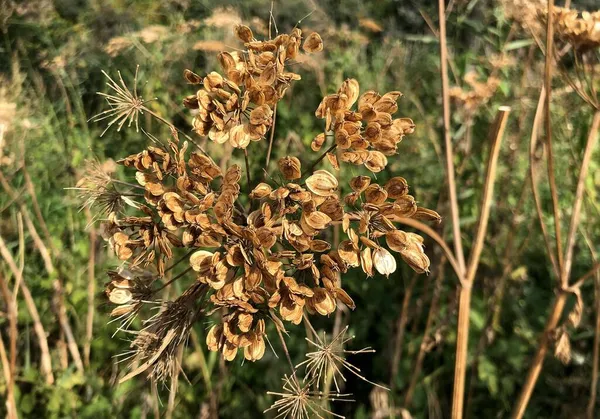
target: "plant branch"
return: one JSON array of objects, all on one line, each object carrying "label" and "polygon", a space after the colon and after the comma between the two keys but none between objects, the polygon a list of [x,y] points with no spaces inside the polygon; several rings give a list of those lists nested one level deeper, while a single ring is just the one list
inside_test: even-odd
[{"label": "plant branch", "polygon": [[461,281],[466,270],[460,228],[460,219],[457,199],[456,184],[454,173],[454,165],[453,161],[454,157],[450,132],[450,103],[449,92],[448,69],[448,54],[446,30],[445,0],[438,0],[439,23],[440,53],[443,111],[443,115],[446,173],[447,177],[453,235],[454,245],[454,252],[457,259],[459,270],[459,277]]}]

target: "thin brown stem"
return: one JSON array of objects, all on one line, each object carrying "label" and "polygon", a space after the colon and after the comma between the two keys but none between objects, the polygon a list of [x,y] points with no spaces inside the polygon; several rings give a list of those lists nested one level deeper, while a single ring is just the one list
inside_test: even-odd
[{"label": "thin brown stem", "polygon": [[[40,316],[30,291],[26,285],[25,281],[16,279],[19,284],[28,310],[33,321],[34,331],[38,339],[41,355],[41,370],[46,380],[46,384],[54,384],[54,379],[52,369],[51,358],[47,339],[47,335],[41,322]],[[11,272],[15,278],[19,278],[21,274],[13,257],[6,246],[2,236],[0,236],[0,254],[2,258],[7,264]]]},{"label": "thin brown stem", "polygon": [[537,216],[540,226],[546,247],[547,253],[553,267],[554,272],[557,278],[560,277],[559,269],[554,251],[552,247],[550,237],[543,219],[543,214],[536,176],[535,169],[536,165],[535,156],[535,151],[537,140],[539,127],[541,123],[543,112],[543,104],[545,100],[545,88],[542,87],[539,98],[531,132],[529,154],[529,164],[530,178],[532,189],[532,194],[534,201]]},{"label": "thin brown stem", "polygon": [[600,111],[595,111],[587,140],[583,158],[580,168],[575,197],[569,229],[566,247],[563,270],[562,274],[563,278],[569,278],[571,271],[576,235],[581,213],[582,202],[585,189],[585,181],[598,135],[598,131],[600,127]]},{"label": "thin brown stem", "polygon": [[552,333],[558,324],[562,315],[567,298],[567,292],[559,290],[552,307],[550,316],[549,316],[543,332],[539,339],[538,347],[531,364],[531,366],[520,394],[512,414],[512,419],[521,419],[525,412],[526,408],[542,368],[544,359],[548,349]]},{"label": "thin brown stem", "polygon": [[[276,121],[277,113],[277,102],[274,106],[273,111],[273,120],[270,132],[269,142],[268,147],[266,160],[265,167],[265,174],[269,172],[268,171],[272,149],[274,138]],[[269,22],[270,26],[271,22]]]},{"label": "thin brown stem", "polygon": [[412,401],[417,384],[420,377],[423,364],[427,351],[427,345],[431,329],[438,312],[439,299],[441,291],[441,284],[444,276],[443,267],[445,259],[442,259],[439,266],[434,286],[434,289],[428,314],[418,353],[411,376],[408,388],[405,394],[404,403],[404,408],[409,409],[412,403]]},{"label": "thin brown stem", "polygon": [[95,276],[96,254],[96,246],[97,234],[92,222],[92,216],[88,207],[86,210],[86,216],[90,227],[89,238],[89,253],[87,271],[88,269],[87,300],[86,331],[86,337],[84,345],[84,366],[89,369],[90,363],[91,345],[93,334],[93,326],[95,310],[94,300],[95,298]]},{"label": "thin brown stem", "polygon": [[308,170],[307,170],[301,175],[303,176],[312,172],[317,165],[325,158],[327,154],[331,152],[337,148],[337,144],[334,144],[323,153],[316,161],[312,163]]},{"label": "thin brown stem", "polygon": [[390,379],[390,384],[389,384],[392,394],[394,391],[396,378],[398,374],[400,362],[402,357],[404,338],[408,317],[408,313],[411,299],[418,275],[414,274],[405,290],[402,305],[401,311],[398,318],[394,344],[394,349],[391,366]]},{"label": "thin brown stem", "polygon": [[[547,170],[551,193],[554,221],[557,259],[558,267],[561,274],[563,273],[563,257],[560,216],[560,209],[558,199],[558,193],[556,183],[554,165],[554,160],[552,146],[551,106],[551,96],[552,92],[551,88],[553,64],[554,55],[553,52],[553,35],[554,27],[553,16],[554,0],[548,0],[546,44],[544,83],[546,93],[545,100],[545,119],[547,155]],[[567,280],[562,274],[560,279],[563,286],[567,286]]]},{"label": "thin brown stem", "polygon": [[18,418],[14,395],[16,370],[17,348],[17,309],[16,302],[2,274],[0,274],[0,291],[5,301],[6,308],[9,326],[9,355],[7,365],[2,365],[5,370],[6,386],[6,398],[7,418]]},{"label": "thin brown stem", "polygon": [[456,184],[454,172],[454,156],[450,131],[450,103],[448,73],[448,54],[446,30],[445,0],[438,0],[440,47],[440,54],[442,90],[443,116],[446,171],[450,204],[451,219],[453,232],[454,248],[454,253],[457,259],[461,281],[466,270],[459,222],[460,220],[456,189]]},{"label": "thin brown stem", "polygon": [[505,129],[510,108],[506,107],[500,107],[490,135],[491,143],[490,153],[487,165],[487,170],[480,210],[480,215],[476,234],[465,278],[460,287],[459,294],[459,305],[454,382],[453,393],[452,418],[459,419],[463,417],[465,382],[467,366],[470,307],[472,288],[477,270],[486,234],[497,169],[497,165],[503,133]]}]

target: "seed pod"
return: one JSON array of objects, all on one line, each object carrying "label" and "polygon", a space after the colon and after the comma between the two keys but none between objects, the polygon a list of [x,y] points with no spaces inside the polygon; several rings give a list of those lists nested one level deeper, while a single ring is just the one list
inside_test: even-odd
[{"label": "seed pod", "polygon": [[370,177],[366,176],[357,176],[353,178],[352,178],[349,183],[351,187],[354,192],[361,193],[370,185],[371,179]]},{"label": "seed pod", "polygon": [[199,84],[202,82],[202,77],[188,69],[184,69],[184,77],[188,82],[189,83],[194,85]]},{"label": "seed pod", "polygon": [[373,276],[373,267],[372,252],[370,248],[369,247],[365,247],[361,252],[360,254],[360,258],[361,266],[363,270],[367,275],[369,277]]},{"label": "seed pod", "polygon": [[346,79],[342,84],[339,90],[339,93],[344,94],[347,98],[346,109],[350,109],[354,103],[355,103],[359,96],[359,84],[357,80],[353,79]]},{"label": "seed pod", "polygon": [[388,197],[392,199],[396,199],[402,196],[407,194],[409,189],[407,181],[402,177],[393,177],[385,184],[384,189],[388,192]]},{"label": "seed pod", "polygon": [[291,180],[297,179],[301,177],[301,164],[298,158],[294,157],[287,156],[280,159],[278,163],[279,169],[283,175],[286,179]]},{"label": "seed pod", "polygon": [[263,182],[258,184],[251,193],[250,197],[254,199],[261,199],[267,197],[270,193],[271,195],[272,190],[271,186]]},{"label": "seed pod", "polygon": [[383,248],[379,248],[373,252],[372,259],[373,257],[373,264],[376,269],[380,274],[388,276],[392,273],[396,271],[396,263],[395,259],[391,253],[387,250]]},{"label": "seed pod", "polygon": [[323,42],[320,36],[317,32],[313,32],[306,38],[302,47],[305,52],[310,53],[319,52],[323,50]]},{"label": "seed pod", "polygon": [[383,204],[386,200],[388,195],[386,191],[378,184],[372,184],[366,188],[365,193],[365,197],[367,202],[375,205],[379,205]]},{"label": "seed pod", "polygon": [[369,151],[369,156],[365,162],[365,166],[372,172],[377,173],[382,171],[386,166],[388,162],[385,155],[379,151]]},{"label": "seed pod", "polygon": [[213,257],[213,253],[207,251],[201,250],[194,252],[190,257],[190,264],[194,271],[200,272],[204,259]]},{"label": "seed pod", "polygon": [[306,184],[309,190],[316,195],[325,197],[337,194],[338,182],[335,176],[325,170],[317,170],[306,180]]},{"label": "seed pod", "polygon": [[264,340],[262,336],[255,336],[251,340],[251,344],[244,348],[244,355],[245,359],[253,362],[262,358],[265,352],[265,345]]},{"label": "seed pod", "polygon": [[303,217],[308,225],[312,228],[316,230],[321,230],[327,227],[332,220],[328,215],[319,211],[315,211],[307,214],[303,212]]},{"label": "seed pod", "polygon": [[311,149],[316,152],[320,150],[325,141],[325,135],[326,134],[322,133],[315,137],[311,143]]},{"label": "seed pod", "polygon": [[254,38],[252,31],[248,26],[239,24],[235,26],[234,31],[235,34],[242,42],[247,43],[252,42]]},{"label": "seed pod", "polygon": [[417,211],[415,213],[412,217],[413,218],[426,221],[434,222],[439,224],[441,221],[441,216],[436,211],[429,209],[421,207],[417,207]]}]

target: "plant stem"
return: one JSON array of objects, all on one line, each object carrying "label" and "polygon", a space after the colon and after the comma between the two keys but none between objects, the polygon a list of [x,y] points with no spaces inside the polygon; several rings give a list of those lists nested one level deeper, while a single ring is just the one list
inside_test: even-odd
[{"label": "plant stem", "polygon": [[456,256],[461,275],[461,281],[465,270],[465,261],[461,239],[459,211],[458,206],[453,162],[454,156],[450,131],[450,103],[449,92],[448,69],[448,54],[446,32],[445,0],[438,0],[440,49],[440,54],[442,90],[443,116],[446,173],[447,177],[453,235],[454,245],[454,253]]},{"label": "plant stem", "polygon": [[454,383],[452,411],[452,418],[459,419],[463,417],[465,383],[467,364],[470,307],[472,288],[482,252],[487,229],[494,187],[494,182],[497,172],[497,165],[503,133],[505,129],[510,108],[506,107],[500,107],[490,135],[491,143],[490,153],[487,165],[487,170],[480,210],[480,215],[476,235],[470,256],[467,271],[463,282],[461,281],[459,293],[459,305]]},{"label": "plant stem", "polygon": [[326,156],[326,155],[337,148],[337,144],[334,144],[328,149],[311,165],[308,170],[307,170],[301,175],[303,176],[307,174],[312,172],[319,162],[320,163]]},{"label": "plant stem", "polygon": [[513,419],[521,419],[523,416],[532,393],[540,373],[550,340],[550,336],[558,324],[562,314],[567,298],[567,292],[559,290],[554,302],[550,315],[545,326],[544,331],[540,337],[538,347],[519,397],[514,409],[512,416]]},{"label": "plant stem", "polygon": [[566,251],[562,275],[568,279],[571,272],[574,246],[581,212],[582,200],[585,189],[585,181],[592,156],[598,135],[598,130],[600,126],[600,111],[595,111],[589,132],[582,162],[580,168],[575,197],[569,229],[566,247]]},{"label": "plant stem", "polygon": [[546,93],[545,100],[545,119],[547,155],[547,170],[551,193],[554,221],[557,260],[559,271],[561,275],[560,279],[563,286],[567,285],[567,278],[564,278],[562,241],[561,237],[560,212],[554,167],[554,161],[552,149],[552,137],[551,114],[551,98],[552,66],[554,57],[553,50],[553,33],[554,27],[553,16],[554,0],[548,0],[548,5],[546,41],[546,52],[545,61],[544,84]]},{"label": "plant stem", "polygon": [[414,395],[414,391],[418,382],[427,350],[427,343],[431,328],[438,312],[438,305],[444,273],[443,267],[445,260],[443,257],[438,267],[433,293],[424,331],[421,340],[418,353],[411,376],[410,383],[405,395],[404,404],[404,408],[409,409]]},{"label": "plant stem", "polygon": [[247,191],[249,196],[252,191],[252,188],[250,170],[249,160],[248,156],[248,152],[246,148],[244,150],[245,164],[247,180]]},{"label": "plant stem", "polygon": [[[272,149],[274,138],[276,120],[277,112],[277,102],[274,106],[273,113],[273,120],[270,132],[269,144],[268,147],[266,160],[265,167],[265,176],[267,172],[268,174],[268,168],[269,166]],[[269,22],[270,26],[271,22]]]},{"label": "plant stem", "polygon": [[405,289],[401,311],[397,321],[397,325],[396,336],[394,344],[394,351],[391,366],[390,381],[389,386],[392,394],[394,393],[396,377],[397,376],[402,355],[404,338],[408,316],[408,311],[412,295],[418,275],[414,273],[408,285]]}]

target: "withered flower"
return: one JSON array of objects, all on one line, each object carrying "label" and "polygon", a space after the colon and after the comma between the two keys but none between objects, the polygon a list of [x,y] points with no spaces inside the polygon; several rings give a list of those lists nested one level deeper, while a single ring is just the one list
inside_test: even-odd
[{"label": "withered flower", "polygon": [[[315,32],[304,38],[299,27],[269,40],[257,40],[249,27],[240,24],[233,30],[245,49],[220,52],[217,58],[222,70],[200,75],[187,69],[183,77],[197,91],[183,100],[193,116],[193,132],[212,140],[211,148],[227,142],[236,154],[244,150],[245,170],[237,164],[222,168],[198,145],[194,140],[167,123],[173,135],[163,143],[153,138],[153,144],[119,161],[131,174],[131,181],[118,183],[120,199],[132,208],[131,213],[117,210],[117,205],[104,205],[110,210],[101,232],[126,269],[108,274],[112,277],[106,288],[107,299],[116,306],[111,314],[128,325],[147,303],[159,305],[163,309],[145,322],[145,328],[134,336],[131,353],[137,366],[124,379],[148,370],[151,378],[164,379],[178,371],[175,353],[186,340],[195,322],[218,311],[220,315],[206,333],[206,346],[230,362],[243,353],[244,360],[259,361],[266,352],[266,321],[273,321],[280,332],[285,330],[286,321],[297,325],[310,315],[330,316],[342,304],[353,310],[356,303],[343,288],[343,278],[349,269],[359,268],[369,277],[379,274],[389,276],[397,270],[396,260],[388,249],[393,250],[417,273],[428,272],[429,264],[420,235],[398,230],[394,224],[407,217],[428,221],[440,221],[437,212],[417,205],[405,179],[396,175],[383,184],[372,174],[384,171],[402,139],[416,130],[410,118],[394,118],[401,93],[395,90],[381,95],[373,90],[361,93],[358,80],[345,79],[337,92],[324,97],[314,115],[324,120],[324,130],[311,143],[313,152],[327,146],[321,157],[278,155],[279,172],[272,176],[267,167],[259,183],[250,171],[251,146],[270,132],[274,139],[276,106],[299,75],[286,68],[303,52],[311,53],[323,50],[322,38]],[[317,383],[323,368],[336,370],[335,381],[343,368],[362,378],[343,356],[351,352],[344,350],[346,329],[330,342],[318,339],[310,343],[318,347],[306,363],[308,380]],[[312,400],[326,395],[311,392],[311,383],[301,387],[295,376],[287,380],[280,400],[273,405],[280,417],[320,417],[328,413]],[[143,100],[127,90],[125,84],[111,84],[121,102],[101,116],[114,116],[109,124],[137,121],[137,114],[145,110]],[[362,165],[366,174],[351,178],[349,195],[342,197],[337,176],[317,166],[324,160],[341,173],[347,164]],[[183,276],[190,278],[188,289],[172,301],[160,302],[160,291]],[[99,188],[116,182],[111,176],[96,171],[91,182]],[[331,243],[330,227],[340,224],[345,235],[338,243]],[[179,141],[182,134],[189,141]]]}]

